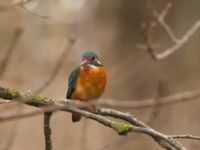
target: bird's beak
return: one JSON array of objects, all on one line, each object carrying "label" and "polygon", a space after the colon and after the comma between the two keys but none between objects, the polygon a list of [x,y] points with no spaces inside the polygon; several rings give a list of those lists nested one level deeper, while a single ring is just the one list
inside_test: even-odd
[{"label": "bird's beak", "polygon": [[83,59],[80,64],[80,65],[84,65],[88,63],[88,60],[87,59]]},{"label": "bird's beak", "polygon": [[100,60],[96,60],[96,62],[98,65],[102,65],[101,61]]}]

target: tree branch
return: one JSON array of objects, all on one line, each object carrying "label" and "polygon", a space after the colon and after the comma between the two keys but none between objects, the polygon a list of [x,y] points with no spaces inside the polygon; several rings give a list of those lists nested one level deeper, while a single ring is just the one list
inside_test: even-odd
[{"label": "tree branch", "polygon": [[[168,1],[160,13],[157,11],[152,1],[150,0],[146,0],[147,4],[147,5],[150,9],[152,13],[152,14],[156,20],[157,21],[151,21],[145,36],[146,37],[147,49],[153,59],[158,60],[162,60],[168,57],[174,53],[178,50],[190,39],[192,35],[194,35],[200,27],[200,20],[197,20],[183,36],[179,39],[176,36],[169,25],[166,23],[165,18],[172,5],[171,2]],[[164,52],[156,53],[155,51],[155,47],[153,43],[152,42],[152,31],[156,28],[158,24],[165,30],[170,39],[170,40],[175,44],[170,47],[164,50],[162,51]]]},{"label": "tree branch", "polygon": [[196,140],[200,140],[200,136],[196,136],[188,134],[184,135],[174,135],[168,136],[175,139],[187,139]]},{"label": "tree branch", "polygon": [[[158,103],[156,99],[150,98],[151,99],[137,100],[123,100],[105,99],[101,99],[97,102],[92,102],[88,104],[95,104],[102,107],[122,108],[131,109],[141,109],[155,107],[162,107],[170,105],[172,105],[189,101],[196,99],[200,97],[200,89],[196,89],[198,90],[188,91],[182,92],[167,96],[160,98]],[[83,105],[86,103],[83,103],[83,104],[79,102],[77,104],[77,101],[63,100],[64,101],[71,103],[69,104],[81,105],[79,104]],[[0,100],[0,104],[8,103],[12,102],[9,100]],[[47,111],[51,111],[53,110],[48,108]],[[46,108],[42,108],[45,110],[46,110]]]},{"label": "tree branch", "polygon": [[200,97],[200,89],[197,89],[197,90],[185,92],[176,93],[176,94],[160,98],[159,100],[159,104],[156,100],[157,99],[136,100],[119,100],[117,101],[112,99],[108,99],[100,100],[97,104],[104,107],[122,108],[131,108],[138,109],[155,107],[161,107],[178,103],[187,102],[185,101],[190,101],[192,100]]},{"label": "tree branch", "polygon": [[152,1],[153,0],[146,0],[147,5],[150,10],[151,10],[152,14],[156,21],[157,22],[151,21],[154,22],[154,27],[151,28],[155,28],[157,25],[158,24],[163,28],[169,37],[172,41],[172,42],[177,43],[179,40],[175,35],[169,25],[165,22],[165,18],[169,12],[170,8],[171,10],[172,4],[172,3],[168,1],[166,3],[164,7],[161,11],[160,13],[157,11]]},{"label": "tree branch", "polygon": [[[159,132],[153,129],[147,125],[130,114],[110,109],[103,109],[105,108],[99,109],[99,110],[97,114],[92,113],[87,110],[83,110],[77,107],[81,106],[79,104],[76,108],[73,104],[73,100],[56,100],[41,96],[26,94],[24,94],[16,90],[0,87],[0,98],[12,100],[19,102],[24,103],[31,106],[40,107],[51,107],[55,109],[70,112],[74,112],[79,114],[85,117],[95,121],[114,130],[120,135],[125,135],[129,133],[135,132],[142,133],[148,135],[154,139],[160,146],[168,150],[186,150],[186,148],[179,143],[175,138]],[[111,119],[106,118],[106,116],[114,117],[123,121],[125,121],[125,123],[109,120]]]},{"label": "tree branch", "polygon": [[51,134],[50,121],[52,115],[51,111],[50,113],[48,112],[49,113],[44,113],[44,128],[45,142],[45,150],[52,150]]},{"label": "tree branch", "polygon": [[194,22],[194,24],[182,37],[176,44],[160,53],[154,53],[155,57],[157,60],[161,60],[166,58],[171,55],[182,47],[191,37],[200,27],[200,20],[198,20],[198,22],[197,20],[195,24]]}]

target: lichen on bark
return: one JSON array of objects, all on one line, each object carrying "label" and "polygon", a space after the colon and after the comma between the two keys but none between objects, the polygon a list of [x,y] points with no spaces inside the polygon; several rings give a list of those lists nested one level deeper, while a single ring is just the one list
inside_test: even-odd
[{"label": "lichen on bark", "polygon": [[114,120],[111,124],[111,127],[117,131],[119,135],[126,135],[130,130],[130,128],[131,130],[134,126],[127,123],[115,122]]}]

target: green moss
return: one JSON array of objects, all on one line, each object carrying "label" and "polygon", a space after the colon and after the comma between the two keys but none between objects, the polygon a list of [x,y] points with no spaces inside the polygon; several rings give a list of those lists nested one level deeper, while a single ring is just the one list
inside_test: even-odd
[{"label": "green moss", "polygon": [[53,101],[48,100],[46,97],[39,95],[35,95],[37,96],[31,96],[29,101],[31,101],[28,103],[36,106],[40,106],[49,105],[53,104]]},{"label": "green moss", "polygon": [[22,97],[21,96],[20,92],[15,89],[11,89],[7,88],[7,90],[10,94],[12,97],[12,99],[18,98]]},{"label": "green moss", "polygon": [[45,99],[45,97],[40,95],[35,95],[37,96],[32,96],[30,100],[30,104],[31,103],[36,106],[41,106],[46,104]]},{"label": "green moss", "polygon": [[45,97],[40,95],[35,95],[37,96],[33,96],[32,99],[33,101],[37,102],[41,102],[45,100]]},{"label": "green moss", "polygon": [[129,131],[132,127],[133,129],[133,126],[129,124],[125,123],[117,122],[113,121],[111,124],[111,127],[115,129],[118,133],[120,135],[126,135]]}]

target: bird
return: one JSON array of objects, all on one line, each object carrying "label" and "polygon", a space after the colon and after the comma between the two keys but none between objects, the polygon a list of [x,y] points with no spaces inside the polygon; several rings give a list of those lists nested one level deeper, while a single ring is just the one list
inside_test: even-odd
[{"label": "bird", "polygon": [[[107,79],[106,75],[106,71],[103,65],[95,51],[85,51],[82,55],[82,59],[80,65],[73,70],[70,75],[68,79],[68,88],[66,98],[69,99],[75,100],[79,100],[82,102],[88,102],[93,100],[97,100],[100,98],[104,91],[106,86]],[[81,115],[78,114],[73,112],[72,115],[72,122],[77,122],[81,120]],[[93,109],[93,111],[96,111],[96,107],[94,104]]]}]

